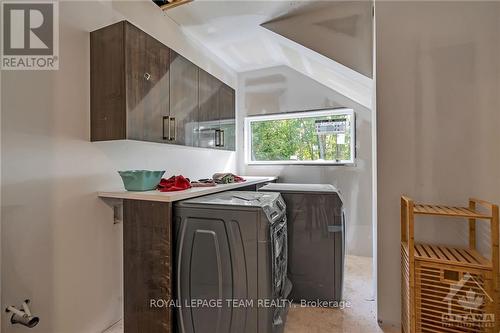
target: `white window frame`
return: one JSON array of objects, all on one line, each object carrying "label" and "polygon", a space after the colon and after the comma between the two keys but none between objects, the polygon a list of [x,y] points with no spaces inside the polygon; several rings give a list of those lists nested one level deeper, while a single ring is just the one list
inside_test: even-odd
[{"label": "white window frame", "polygon": [[[317,111],[304,111],[269,115],[257,116],[251,116],[245,117],[244,130],[244,145],[245,163],[248,165],[354,165],[356,157],[355,155],[356,139],[355,135],[356,131],[355,114],[352,109],[344,108],[338,108],[336,109],[332,109]],[[251,124],[254,122],[273,120],[280,120],[300,118],[309,118],[325,116],[330,116],[333,115],[348,115],[352,117],[352,125],[350,130],[351,140],[351,153],[352,159],[339,161],[327,160],[301,161],[294,160],[264,161],[255,161],[251,160]]]}]

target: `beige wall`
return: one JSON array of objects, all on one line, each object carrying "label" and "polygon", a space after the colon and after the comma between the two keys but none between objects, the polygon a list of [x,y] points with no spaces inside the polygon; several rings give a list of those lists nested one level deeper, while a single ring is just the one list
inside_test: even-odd
[{"label": "beige wall", "polygon": [[[19,304],[26,298],[32,299],[32,311],[41,318],[40,325],[29,331],[41,333],[99,333],[122,317],[122,225],[113,225],[112,209],[95,196],[98,190],[123,187],[116,170],[141,168],[167,170],[167,175],[180,173],[193,178],[207,177],[219,170],[235,171],[235,153],[130,141],[89,143],[89,31],[125,18],[140,26],[220,78],[233,85],[235,80],[234,73],[218,65],[205,50],[194,44],[181,33],[177,25],[164,16],[150,1],[113,3],[105,1],[87,2],[60,2],[60,69],[56,71],[2,71],[1,84],[1,189],[2,309],[11,304]],[[26,328],[11,326],[5,313],[2,318],[2,333],[26,332]]]},{"label": "beige wall", "polygon": [[[384,323],[397,324],[400,320],[399,195],[406,194],[420,201],[464,204],[470,195],[500,203],[500,132],[498,128],[500,121],[500,4],[496,2],[407,2],[377,1],[376,6],[376,49],[377,123],[378,217],[378,316]],[[433,224],[428,220],[418,224],[417,239],[442,243],[464,244],[466,239],[465,224],[452,221]]]},{"label": "beige wall", "polygon": [[[371,112],[366,108],[286,66],[279,66],[271,68],[242,73],[238,75],[237,103],[239,112],[237,117],[238,129],[238,168],[240,173],[248,175],[272,175],[279,176],[281,182],[302,183],[322,183],[333,184],[341,191],[345,204],[347,223],[347,247],[349,254],[367,256],[372,256],[372,217],[371,130]],[[330,107],[346,107],[354,109],[356,116],[356,147],[357,153],[355,166],[346,166],[246,165],[244,156],[243,127],[245,116],[324,108]]]}]

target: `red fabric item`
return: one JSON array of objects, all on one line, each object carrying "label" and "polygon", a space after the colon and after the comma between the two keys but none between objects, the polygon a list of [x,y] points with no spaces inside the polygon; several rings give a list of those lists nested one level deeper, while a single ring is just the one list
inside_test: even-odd
[{"label": "red fabric item", "polygon": [[237,175],[235,175],[233,174],[235,182],[237,183],[244,182],[247,180],[242,177]]},{"label": "red fabric item", "polygon": [[161,179],[160,183],[157,188],[160,192],[164,192],[177,191],[185,190],[191,188],[190,180],[181,175],[178,176],[173,176],[167,179]]}]

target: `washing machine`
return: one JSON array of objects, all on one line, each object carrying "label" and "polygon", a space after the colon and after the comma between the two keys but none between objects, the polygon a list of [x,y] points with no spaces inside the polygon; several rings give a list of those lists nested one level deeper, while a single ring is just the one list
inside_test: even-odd
[{"label": "washing machine", "polygon": [[286,299],[292,287],[287,277],[287,227],[286,206],[279,193],[261,192],[230,191],[181,201],[174,205],[174,219],[176,234],[176,249],[175,253],[176,271],[176,295],[179,306],[177,310],[177,330],[181,333],[278,333],[283,332],[288,306]]},{"label": "washing machine", "polygon": [[289,297],[295,302],[312,301],[329,301],[333,307],[342,299],[344,277],[345,239],[345,215],[343,209],[343,202],[339,192],[335,187],[329,184],[307,184],[271,183],[260,188],[260,192],[280,192],[287,206],[288,228],[288,276],[294,286]]}]

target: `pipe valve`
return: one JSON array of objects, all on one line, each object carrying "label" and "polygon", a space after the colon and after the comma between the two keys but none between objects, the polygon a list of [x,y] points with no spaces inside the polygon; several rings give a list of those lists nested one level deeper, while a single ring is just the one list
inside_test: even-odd
[{"label": "pipe valve", "polygon": [[11,324],[20,324],[27,327],[32,328],[36,326],[39,322],[39,317],[33,316],[29,307],[30,300],[28,299],[22,303],[22,309],[19,309],[14,306],[10,306],[6,308],[6,313],[13,313],[10,320]]}]

